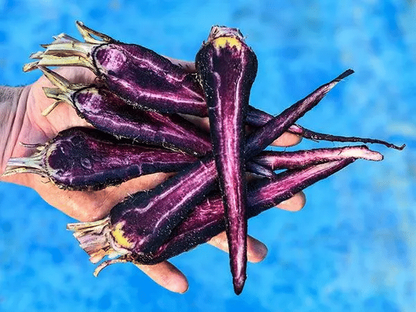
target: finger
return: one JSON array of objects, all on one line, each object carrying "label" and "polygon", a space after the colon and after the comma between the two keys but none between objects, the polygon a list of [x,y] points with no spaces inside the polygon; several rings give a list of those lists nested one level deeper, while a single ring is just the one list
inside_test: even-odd
[{"label": "finger", "polygon": [[304,193],[303,192],[299,192],[289,199],[282,202],[277,205],[277,208],[282,209],[288,211],[295,212],[300,210],[305,206],[306,202],[306,198]]},{"label": "finger", "polygon": [[124,199],[125,197],[130,196],[140,191],[149,190],[153,189],[158,185],[165,181],[176,173],[152,173],[154,174],[149,174],[136,178],[127,181],[119,185],[113,186],[106,189],[112,202],[111,204],[113,206]]},{"label": "finger", "polygon": [[285,132],[270,145],[276,146],[287,147],[293,146],[300,143],[302,139],[302,137],[298,136],[298,135],[287,132]]},{"label": "finger", "polygon": [[[72,83],[77,84],[81,84],[88,85],[92,83],[96,79],[96,75],[90,70],[86,68],[80,67],[75,67],[69,66],[67,67],[63,66],[65,67],[60,67],[55,70],[54,71],[63,76]],[[49,81],[47,78],[43,76],[44,77],[40,78],[45,80],[39,80],[45,82],[44,84],[50,87],[54,87]]]},{"label": "finger", "polygon": [[[28,105],[32,110],[27,111],[29,114],[33,113],[33,122],[36,126],[45,131],[45,135],[52,139],[58,132],[68,128],[79,126],[86,127],[92,127],[85,120],[79,117],[73,107],[61,101],[47,116],[42,116],[43,112],[56,102],[56,100],[48,98],[45,94],[43,87],[51,88],[56,87],[45,76],[41,76],[31,87],[30,95],[28,99]],[[79,83],[88,85],[95,79],[95,75],[90,71],[84,68],[72,67],[64,67],[54,70],[72,83]],[[30,103],[30,101],[34,101],[34,103]]]},{"label": "finger", "polygon": [[[247,257],[249,262],[256,263],[262,261],[266,257],[268,250],[266,246],[261,242],[254,238],[248,235],[247,240]],[[225,232],[222,232],[208,241],[209,244],[225,252],[229,253],[228,245],[228,241]]]},{"label": "finger", "polygon": [[[248,261],[255,263],[262,261],[266,257],[267,253],[267,248],[263,243],[252,237],[248,235],[247,244],[247,253]],[[293,212],[301,210],[304,206],[306,202],[306,198],[303,192],[299,192],[292,197],[285,201],[284,201],[277,205],[277,208]],[[222,232],[208,241],[209,244],[224,251],[228,253],[228,241],[225,232]]]},{"label": "finger", "polygon": [[113,186],[97,191],[72,191],[59,188],[51,183],[45,183],[45,179],[37,175],[32,174],[34,180],[33,184],[29,186],[35,189],[46,202],[60,210],[71,217],[83,222],[87,222],[99,220],[106,216],[115,205],[123,200],[127,196],[131,195],[141,190],[148,190],[153,188],[167,179],[170,174],[160,173],[155,173],[130,180],[117,186]]},{"label": "finger", "polygon": [[185,275],[169,262],[165,261],[154,265],[148,265],[134,264],[147,275],[155,282],[166,289],[176,293],[185,293],[188,289],[189,285]]},{"label": "finger", "polygon": [[191,122],[198,127],[207,132],[209,132],[209,121],[208,117],[200,117],[192,115],[181,114],[181,116]]}]

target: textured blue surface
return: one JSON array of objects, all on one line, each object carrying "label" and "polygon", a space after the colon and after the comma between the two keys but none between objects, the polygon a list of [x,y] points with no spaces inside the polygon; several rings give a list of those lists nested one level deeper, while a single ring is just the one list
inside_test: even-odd
[{"label": "textured blue surface", "polygon": [[[298,213],[270,211],[249,222],[250,232],[268,245],[269,254],[265,261],[248,267],[248,279],[243,294],[238,297],[233,294],[227,256],[209,246],[203,246],[172,261],[189,276],[190,290],[184,295],[172,294],[158,286],[131,265],[114,265],[105,270],[98,279],[92,276],[93,267],[65,227],[72,220],[46,204],[31,189],[0,183],[0,311],[250,311],[414,311],[416,306],[415,174],[416,138],[416,3],[410,0],[300,1],[265,0],[201,1],[66,1],[62,0],[14,1],[0,0],[0,84],[19,85],[31,83],[39,76],[39,72],[24,74],[21,70],[30,53],[39,50],[39,44],[51,42],[51,36],[63,32],[78,37],[73,21],[81,20],[91,27],[123,41],[139,43],[165,55],[192,60],[213,23],[240,28],[259,57],[259,73],[252,92],[251,103],[272,113],[278,112],[347,68],[353,68],[357,73],[338,86],[317,108],[302,119],[302,124],[315,130],[338,134],[376,137],[408,145],[404,152],[374,147],[386,156],[382,163],[357,162],[338,174],[306,190],[308,200],[305,209]],[[315,147],[319,144],[303,141],[301,148]],[[337,146],[320,142],[319,146]]]}]

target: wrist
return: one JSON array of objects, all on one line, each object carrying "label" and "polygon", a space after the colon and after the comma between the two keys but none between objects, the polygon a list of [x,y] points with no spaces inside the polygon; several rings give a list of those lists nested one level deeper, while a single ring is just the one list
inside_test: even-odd
[{"label": "wrist", "polygon": [[4,171],[6,164],[10,157],[12,157],[17,145],[19,144],[18,140],[24,123],[26,113],[27,99],[30,88],[28,87],[5,87],[1,86],[0,89],[0,174]]}]

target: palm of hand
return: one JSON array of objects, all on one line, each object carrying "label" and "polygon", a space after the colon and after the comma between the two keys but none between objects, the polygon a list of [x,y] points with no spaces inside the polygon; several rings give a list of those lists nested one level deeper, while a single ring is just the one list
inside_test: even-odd
[{"label": "palm of hand", "polygon": [[[102,218],[107,215],[113,206],[124,198],[128,194],[136,192],[139,189],[145,189],[153,187],[167,178],[167,174],[159,174],[151,175],[129,181],[118,187],[112,187],[99,191],[69,191],[61,189],[51,183],[46,183],[42,177],[35,175],[25,174],[19,175],[18,179],[25,182],[22,183],[35,189],[45,201],[72,217],[81,221],[94,221]],[[55,137],[61,131],[72,127],[81,126],[89,126],[82,118],[78,117],[74,109],[65,103],[58,105],[47,117],[40,115],[47,107],[53,103],[53,100],[46,98],[43,91],[43,87],[53,87],[45,77],[42,77],[32,85],[27,95],[26,120],[19,136],[19,141],[26,143],[44,143]],[[72,82],[88,84],[92,82],[94,78],[93,74],[89,71],[85,69],[73,68],[65,68],[60,71]],[[19,145],[15,149],[12,157],[22,157],[34,151]]]}]

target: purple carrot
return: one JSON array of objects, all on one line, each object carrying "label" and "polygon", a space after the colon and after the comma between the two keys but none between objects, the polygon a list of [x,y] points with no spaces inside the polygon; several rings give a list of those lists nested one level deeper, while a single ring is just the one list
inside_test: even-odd
[{"label": "purple carrot", "polygon": [[[168,239],[154,253],[144,254],[137,254],[133,253],[114,260],[108,260],[99,265],[93,274],[97,275],[105,266],[113,263],[130,261],[136,264],[156,264],[189,250],[207,241],[225,229],[223,204],[220,195],[211,195],[197,206],[193,212],[179,225],[174,229]],[[353,162],[356,158],[348,158],[343,160],[330,162],[297,170],[291,170],[278,174],[271,180],[265,179],[251,183],[247,196],[248,209],[246,218],[251,218],[289,198],[294,194],[315,183],[335,173]],[[82,247],[90,256],[90,262],[97,263],[107,254],[117,254],[116,250],[108,241],[103,243],[95,238],[93,230],[91,233],[91,226],[97,226],[97,222],[86,224],[69,224],[67,228],[78,231],[76,237]],[[110,233],[108,226],[99,221],[100,231]],[[368,155],[368,159],[377,160],[381,158],[377,152],[373,152],[373,155]],[[106,253],[96,251],[106,249]]]},{"label": "purple carrot", "polygon": [[[76,22],[78,29],[84,38],[86,42],[81,42],[68,36],[60,35],[51,45],[44,45],[46,51],[34,53],[31,57],[40,60],[26,65],[23,71],[29,71],[39,66],[84,66],[93,71],[109,88],[113,92],[133,105],[146,109],[155,110],[165,113],[182,113],[200,116],[207,116],[207,108],[198,82],[185,70],[164,57],[151,50],[139,45],[122,43],[87,27],[80,22]],[[102,40],[97,40],[91,36],[94,35]]]},{"label": "purple carrot", "polygon": [[[379,144],[384,145],[390,148],[401,150],[406,146],[404,145],[398,146],[382,140],[368,138],[364,138],[348,136],[338,136],[327,134],[315,132],[307,129],[297,124],[293,124],[288,128],[288,132],[298,135],[304,138],[316,141],[320,141],[345,142],[355,142],[366,143]],[[256,108],[250,106],[248,110],[247,117],[247,124],[251,126],[257,127],[261,127],[273,118],[273,116]]]},{"label": "purple carrot", "polygon": [[330,82],[321,86],[305,98],[297,102],[269,121],[262,127],[258,129],[252,134],[249,137],[246,144],[246,150],[245,155],[246,159],[249,159],[260,152],[271,143],[270,138],[277,138],[282,135],[285,131],[308,111],[315,107],[324,96],[340,81],[353,73],[355,71],[349,69]]},{"label": "purple carrot", "polygon": [[316,141],[322,140],[326,141],[341,142],[357,142],[364,143],[379,144],[387,146],[386,147],[395,149],[400,150],[404,150],[405,144],[398,146],[382,140],[377,139],[365,138],[350,136],[339,136],[321,133],[312,131],[298,125],[293,125],[287,130],[290,132],[301,136],[304,138],[310,139]]},{"label": "purple carrot", "polygon": [[[144,264],[156,263],[172,257],[193,248],[199,244],[205,243],[211,238],[225,230],[223,202],[219,196],[209,198],[197,206],[191,215],[173,231],[169,239],[160,247],[156,253],[145,256],[138,256],[137,261]],[[247,218],[251,218],[289,198],[312,184],[329,176],[355,161],[351,158],[340,161],[332,162],[309,167],[299,170],[287,171],[278,175],[271,180],[265,179],[249,188],[247,195]]]},{"label": "purple carrot", "polygon": [[59,102],[64,101],[72,105],[76,110],[79,116],[85,119],[96,128],[102,131],[121,138],[127,138],[133,140],[180,150],[196,155],[204,155],[211,151],[211,144],[209,136],[204,133],[193,124],[176,114],[168,115],[136,109],[128,105],[121,99],[105,88],[97,86],[89,86],[75,85],[68,82],[65,78],[46,68],[40,67],[46,76],[57,88],[45,88],[45,94],[49,97],[58,100],[43,113],[48,114]]},{"label": "purple carrot", "polygon": [[115,185],[139,176],[157,172],[173,172],[178,171],[195,162],[196,158],[190,155],[153,147],[140,145],[133,145],[117,140],[110,136],[93,129],[81,128],[72,128],[61,132],[53,139],[44,145],[37,146],[38,153],[26,158],[13,158],[9,160],[8,165],[3,175],[8,175],[16,173],[35,173],[48,178],[59,187],[72,190],[98,190],[111,185]]},{"label": "purple carrot", "polygon": [[[175,227],[183,221],[210,190],[214,187],[217,176],[214,159],[206,157],[148,192],[140,192],[133,195],[114,207],[110,212],[110,216],[97,223],[81,223],[70,228],[76,230],[74,235],[78,236],[80,230],[88,226],[90,232],[95,234],[95,241],[88,242],[88,251],[96,253],[106,253],[98,247],[104,244],[110,244],[115,251],[111,256],[121,255],[154,253],[168,239]],[[253,156],[264,148],[283,133],[289,125],[283,121],[289,118],[292,123],[302,116],[305,112],[313,108],[322,99],[324,95],[344,77],[353,72],[349,70],[334,80],[320,87],[304,99],[296,103],[269,122],[262,128],[255,131],[248,139],[245,151],[246,156]],[[110,232],[107,236],[101,231],[104,227],[108,227]]]},{"label": "purple carrot", "polygon": [[[214,181],[217,177],[214,160],[210,158],[205,158],[188,169],[171,178],[148,193],[140,193],[115,206],[110,213],[112,225],[116,232],[116,237],[123,237],[125,245],[119,247],[138,253],[152,252],[161,245],[175,226],[191,212],[193,208],[207,192],[213,188]],[[352,69],[348,70],[334,80],[320,87],[304,99],[299,101],[270,121],[264,126],[256,131],[248,137],[245,153],[246,159],[255,155],[283,133],[287,128],[307,111],[317,105],[327,92],[332,88],[343,78],[353,73]]]},{"label": "purple carrot", "polygon": [[[70,66],[74,65],[87,67],[100,77],[111,89],[111,91],[126,99],[131,105],[162,112],[190,114],[204,117],[208,115],[203,92],[194,75],[187,70],[173,63],[168,59],[148,49],[138,45],[121,43],[103,34],[86,27],[81,22],[77,22],[77,26],[86,42],[81,42],[65,34],[58,35],[53,43],[48,45],[42,45],[47,51],[32,54],[31,58],[40,60],[24,65],[24,71],[29,71],[42,66]],[[367,138],[336,136],[314,132],[297,125],[292,125],[288,131],[308,139],[348,142],[376,143],[385,145],[390,148],[403,149],[405,146],[397,146],[384,141]],[[274,117],[250,105],[247,116],[247,123],[252,126],[262,126]],[[97,40],[92,35],[102,39]]]},{"label": "purple carrot", "polygon": [[255,53],[245,44],[243,36],[238,29],[225,27],[213,26],[207,40],[197,54],[195,64],[203,88],[208,109],[210,124],[210,130],[214,154],[224,206],[227,234],[230,253],[230,262],[234,288],[236,294],[241,294],[246,278],[247,247],[246,188],[244,160],[243,154],[245,139],[244,130],[245,116],[249,101],[250,90],[257,72],[257,59]]},{"label": "purple carrot", "polygon": [[276,175],[272,169],[270,169],[270,166],[266,167],[267,166],[260,165],[260,163],[256,163],[255,160],[251,159],[253,160],[246,162],[246,171],[252,173],[254,173],[260,176],[270,178],[275,176]]},{"label": "purple carrot", "polygon": [[[116,232],[117,237],[123,237],[124,248],[138,253],[152,252],[161,245],[174,227],[191,212],[194,206],[212,187],[217,176],[214,160],[210,158],[205,158],[184,171],[166,181],[147,193],[140,193],[127,199],[114,207],[110,213],[112,225]],[[245,157],[252,157],[281,135],[291,123],[285,122],[288,118],[294,121],[320,102],[323,96],[343,78],[353,73],[350,69],[332,81],[320,87],[304,99],[296,103],[251,135],[247,142]]]},{"label": "purple carrot", "polygon": [[[167,115],[133,108],[104,87],[95,85],[87,86],[70,84],[65,78],[46,68],[39,67],[45,75],[57,88],[44,88],[45,94],[56,101],[42,113],[45,115],[49,114],[61,101],[65,101],[74,107],[78,115],[86,120],[96,128],[115,137],[128,139],[182,151],[198,156],[202,156],[212,152],[212,148],[209,136],[187,120],[176,114]],[[270,175],[270,171],[259,165],[251,164],[249,168],[251,172],[261,175]]]},{"label": "purple carrot", "polygon": [[[326,148],[289,152],[269,151],[265,151],[252,158],[254,162],[263,166],[261,167],[272,171],[279,169],[296,169],[315,165],[326,162],[340,160],[353,157],[355,158],[370,159],[369,156],[374,154],[374,151],[369,150],[367,146],[363,145],[361,146],[350,146],[338,148]],[[383,160],[381,158],[376,160]],[[379,153],[380,157],[383,156]]]}]

